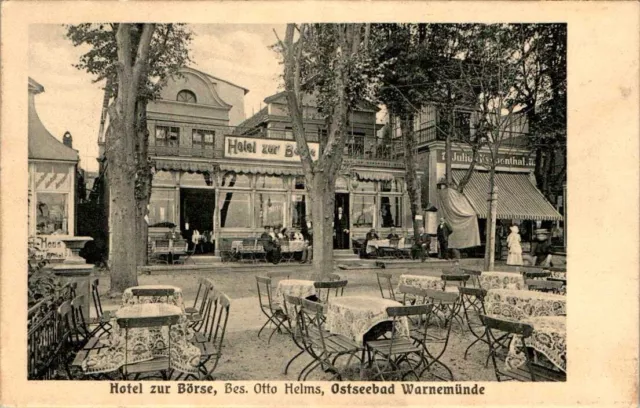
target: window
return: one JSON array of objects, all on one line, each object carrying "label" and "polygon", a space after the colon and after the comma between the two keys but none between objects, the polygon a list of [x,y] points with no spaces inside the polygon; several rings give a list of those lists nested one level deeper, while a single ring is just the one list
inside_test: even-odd
[{"label": "window", "polygon": [[296,176],[294,182],[294,188],[297,190],[304,190],[305,188],[305,182],[306,180],[304,176]]},{"label": "window", "polygon": [[68,218],[67,193],[45,193],[37,192],[36,219],[36,224],[37,234],[42,235],[49,235],[53,234],[68,235]]},{"label": "window", "polygon": [[284,225],[285,211],[285,206],[284,206],[286,199],[284,194],[257,193],[256,197],[255,205],[256,227],[272,226],[280,226]]},{"label": "window", "polygon": [[152,226],[159,223],[168,222],[176,223],[175,210],[175,189],[153,189],[150,199],[149,206],[149,225]]},{"label": "window", "polygon": [[402,227],[402,198],[398,196],[382,196],[381,199],[380,213],[381,219],[381,227],[385,228],[392,227]]},{"label": "window", "polygon": [[177,94],[177,98],[175,99],[179,102],[192,103],[197,103],[197,99],[194,93],[188,90],[182,90]]},{"label": "window", "polygon": [[193,129],[192,132],[192,147],[195,149],[214,149],[214,139],[215,131],[211,130]]},{"label": "window", "polygon": [[374,216],[376,209],[376,197],[371,195],[353,195],[354,199],[352,217],[354,227],[366,227],[371,228],[374,224]]},{"label": "window", "polygon": [[258,175],[256,181],[256,189],[286,189],[286,185],[284,177],[282,176]]},{"label": "window", "polygon": [[220,212],[221,227],[232,228],[250,228],[251,224],[250,193],[227,191],[229,192],[221,192],[221,194],[224,199]]},{"label": "window", "polygon": [[251,187],[251,179],[249,175],[232,172],[226,172],[222,178],[221,187],[236,188],[247,188]]},{"label": "window", "polygon": [[306,222],[311,220],[310,205],[308,205],[307,196],[300,194],[291,194],[291,227],[294,228],[302,229],[306,228]]},{"label": "window", "polygon": [[464,112],[456,111],[454,114],[454,122],[456,137],[463,140],[468,140],[471,134],[471,112]]},{"label": "window", "polygon": [[180,129],[177,127],[160,126],[156,126],[155,136],[156,142],[156,146],[176,147],[179,146],[179,141]]},{"label": "window", "polygon": [[362,157],[364,154],[364,140],[365,136],[364,133],[352,133],[350,137],[346,141],[344,154],[354,157]]},{"label": "window", "polygon": [[402,193],[403,191],[403,187],[404,183],[403,179],[396,179],[388,181],[383,181],[381,184],[381,191],[384,192],[393,192]]}]

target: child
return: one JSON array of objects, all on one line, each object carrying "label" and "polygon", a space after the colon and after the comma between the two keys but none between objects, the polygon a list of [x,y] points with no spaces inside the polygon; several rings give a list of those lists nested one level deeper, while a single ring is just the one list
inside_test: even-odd
[{"label": "child", "polygon": [[514,225],[510,227],[511,232],[507,238],[508,254],[507,261],[507,265],[523,265],[522,252],[522,248],[520,243],[521,239],[518,226]]}]

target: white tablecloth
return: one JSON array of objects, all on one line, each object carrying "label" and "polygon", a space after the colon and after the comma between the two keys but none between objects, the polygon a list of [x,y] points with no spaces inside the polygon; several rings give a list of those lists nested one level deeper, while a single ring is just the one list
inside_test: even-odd
[{"label": "white tablecloth", "polygon": [[[184,310],[184,305],[182,289],[178,287],[169,285],[142,285],[128,288],[123,292],[122,299],[122,306],[133,305],[141,303],[166,303],[177,306]],[[169,297],[163,296],[159,297],[155,296],[142,296],[139,298],[133,295],[133,289],[174,289],[174,295]]]},{"label": "white tablecloth", "polygon": [[486,313],[492,315],[520,320],[524,318],[540,316],[553,316],[566,315],[566,296],[556,294],[524,290],[502,289],[489,289],[484,301]]},{"label": "white tablecloth", "polygon": [[479,281],[482,288],[487,290],[492,289],[512,289],[523,290],[527,289],[523,278],[520,273],[489,271],[483,271],[479,278]]}]

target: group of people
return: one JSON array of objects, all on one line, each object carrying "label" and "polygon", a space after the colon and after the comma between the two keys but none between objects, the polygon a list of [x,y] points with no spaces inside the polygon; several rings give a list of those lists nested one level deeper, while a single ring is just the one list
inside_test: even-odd
[{"label": "group of people", "polygon": [[308,244],[304,246],[304,248],[300,256],[300,262],[305,263],[310,262],[312,258],[312,252],[311,248],[312,244],[312,232],[311,228],[307,228],[307,234],[306,238],[298,228],[290,232],[285,228],[278,226],[275,228],[272,226],[265,226],[264,231],[260,237],[264,249],[266,253],[266,257],[267,261],[276,264],[279,262],[282,256],[282,243],[285,241],[307,241]]}]

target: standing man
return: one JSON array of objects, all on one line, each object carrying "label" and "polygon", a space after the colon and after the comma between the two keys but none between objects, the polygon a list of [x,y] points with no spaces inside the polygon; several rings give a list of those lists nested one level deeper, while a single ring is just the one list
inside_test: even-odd
[{"label": "standing man", "polygon": [[439,247],[439,259],[449,259],[448,252],[448,242],[449,236],[453,231],[450,225],[446,221],[444,217],[440,217],[440,223],[437,228],[437,236]]},{"label": "standing man", "polygon": [[338,212],[336,217],[334,221],[334,225],[336,236],[336,244],[339,249],[344,249],[348,248],[349,231],[348,226],[349,228],[347,217],[343,213],[343,208],[338,206]]}]

